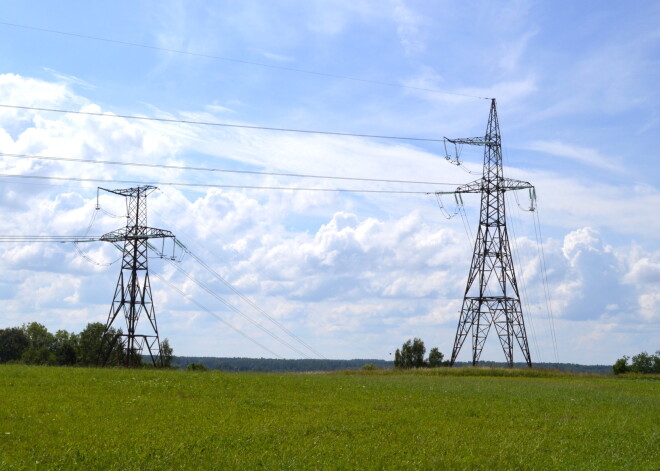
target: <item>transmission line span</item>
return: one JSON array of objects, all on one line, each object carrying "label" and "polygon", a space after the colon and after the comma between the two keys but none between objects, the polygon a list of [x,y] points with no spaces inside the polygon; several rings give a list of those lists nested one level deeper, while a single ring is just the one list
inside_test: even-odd
[{"label": "transmission line span", "polygon": [[352,133],[346,132],[302,129],[249,125],[229,123],[163,118],[144,116],[130,115],[73,110],[4,104],[0,104],[0,107],[6,108],[59,113],[66,114],[82,115],[115,119],[120,118],[132,120],[151,121],[169,123],[209,126],[281,132],[311,134],[366,138],[390,140],[434,142],[445,142],[446,138],[434,138],[369,134]]},{"label": "transmission line span", "polygon": [[218,188],[241,189],[293,191],[331,192],[348,193],[401,194],[421,194],[426,195],[431,194],[427,191],[385,190],[326,188],[292,187],[261,186],[257,185],[241,185],[198,183],[174,182],[151,181],[147,182],[143,181],[119,179],[86,178],[33,175],[10,174],[0,174],[0,178],[10,178],[63,181],[69,181],[85,183],[102,183],[125,184],[133,184],[151,186],[157,185],[162,186],[174,186],[198,188]]},{"label": "transmission line span", "polygon": [[260,62],[208,54],[174,49],[126,41],[122,40],[82,34],[7,22],[0,22],[1,25],[54,34],[121,45],[185,55],[236,63],[305,74],[323,77],[341,79],[370,84],[429,92],[471,98],[488,100],[490,98],[462,93],[444,91],[430,88],[418,87],[383,81],[360,78],[344,75],[310,70]]},{"label": "transmission line span", "polygon": [[459,183],[389,179],[337,176],[272,172],[228,169],[175,165],[132,162],[126,162],[106,160],[96,160],[58,156],[46,156],[27,154],[16,154],[0,152],[0,156],[14,158],[21,158],[41,160],[71,162],[93,164],[112,165],[162,169],[226,173],[241,174],[263,176],[275,176],[301,178],[356,181],[390,183],[418,184],[433,185],[446,185],[455,186]]},{"label": "transmission line span", "polygon": [[178,240],[175,243],[187,254],[213,276],[242,299],[256,311],[265,317],[279,328],[291,338],[307,349],[318,358],[327,359],[327,358],[290,330],[275,318],[269,314],[251,299],[240,291],[211,267],[200,257],[195,254],[187,247]]},{"label": "transmission line span", "polygon": [[310,357],[290,343],[283,339],[271,330],[264,326],[224,299],[220,296],[210,287],[204,283],[198,280],[180,266],[174,262],[171,262],[172,266],[199,287],[224,305],[230,310],[237,314],[249,322],[258,329],[269,336],[282,345],[290,349],[302,357],[309,359]]},{"label": "transmission line span", "polygon": [[188,295],[183,291],[161,276],[154,272],[154,276],[175,291],[180,294],[183,298],[199,307],[201,309],[208,313],[212,316],[237,333],[261,348],[267,351],[277,358],[282,359],[283,357],[248,335],[228,322],[220,316]]},{"label": "transmission line span", "polygon": [[480,219],[460,315],[450,362],[453,366],[468,334],[472,336],[472,365],[477,365],[490,329],[494,325],[508,365],[513,368],[514,337],[529,368],[532,363],[507,229],[505,202],[505,192],[533,188],[529,182],[504,178],[502,160],[501,137],[495,99],[492,99],[486,134],[482,137],[447,140],[453,144],[481,146],[485,147],[482,179],[460,186],[452,192],[436,192],[436,195],[478,193],[481,197]]}]

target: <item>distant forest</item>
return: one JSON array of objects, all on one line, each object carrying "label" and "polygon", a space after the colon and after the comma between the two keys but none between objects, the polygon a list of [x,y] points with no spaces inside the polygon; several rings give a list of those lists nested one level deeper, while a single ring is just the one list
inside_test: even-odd
[{"label": "distant forest", "polygon": [[[249,358],[200,357],[182,356],[174,356],[171,363],[172,367],[185,369],[189,364],[201,364],[210,369],[232,372],[296,372],[319,371],[333,371],[361,369],[366,365],[371,365],[380,369],[390,369],[394,367],[393,361],[373,359],[333,360],[311,359],[283,359]],[[533,367],[581,373],[612,374],[612,365],[585,365],[565,363],[536,363]],[[505,362],[496,362],[482,361],[478,365],[488,367],[507,367]],[[526,363],[514,363],[515,368],[526,368]],[[471,363],[457,361],[456,366],[470,366]]]}]

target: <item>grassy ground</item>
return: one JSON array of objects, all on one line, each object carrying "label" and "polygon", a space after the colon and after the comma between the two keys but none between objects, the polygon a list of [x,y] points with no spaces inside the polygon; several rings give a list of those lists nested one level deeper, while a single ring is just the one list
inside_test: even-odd
[{"label": "grassy ground", "polygon": [[514,372],[459,369],[401,374],[375,372],[343,374],[229,374],[210,372],[111,370],[72,368],[1,366],[0,371],[0,469],[113,469],[132,470],[197,469],[240,470],[267,469],[311,470],[316,469],[543,469],[619,469],[642,470],[660,469],[660,380]]}]

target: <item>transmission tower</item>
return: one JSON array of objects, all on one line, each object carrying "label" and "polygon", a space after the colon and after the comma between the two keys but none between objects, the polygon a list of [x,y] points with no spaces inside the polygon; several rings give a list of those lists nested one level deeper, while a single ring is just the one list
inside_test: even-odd
[{"label": "transmission tower", "polygon": [[[148,270],[148,257],[149,239],[160,238],[175,238],[171,231],[147,227],[147,195],[157,188],[149,185],[140,187],[116,190],[100,189],[126,198],[127,216],[126,227],[104,234],[99,240],[111,242],[118,246],[123,252],[121,269],[102,339],[102,357],[99,361],[104,365],[119,341],[124,354],[123,359],[126,366],[136,365],[140,363],[143,352],[147,351],[154,366],[161,365],[161,350]],[[124,316],[126,330],[111,339],[107,339],[107,335],[120,313]],[[149,323],[142,323],[142,329],[138,332],[138,322],[145,313]],[[123,241],[123,248],[119,245]]]},{"label": "transmission tower", "polygon": [[451,358],[451,365],[454,364],[466,338],[472,334],[472,365],[477,365],[490,329],[494,325],[509,367],[513,366],[514,337],[520,347],[528,367],[532,366],[520,299],[506,225],[505,191],[534,188],[530,183],[503,177],[501,140],[495,99],[492,99],[487,129],[484,137],[445,140],[456,145],[468,145],[485,146],[482,179],[458,187],[454,192],[440,192],[436,194],[451,193],[477,193],[481,195],[480,217],[478,230]]}]

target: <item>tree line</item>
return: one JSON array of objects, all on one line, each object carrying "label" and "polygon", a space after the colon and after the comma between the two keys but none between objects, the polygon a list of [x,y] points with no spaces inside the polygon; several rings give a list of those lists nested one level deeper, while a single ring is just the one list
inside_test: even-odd
[{"label": "tree line", "polygon": [[353,370],[360,369],[369,364],[379,369],[388,369],[392,367],[392,362],[378,359],[361,359],[343,360],[321,359],[285,359],[263,358],[231,357],[207,357],[185,356],[175,356],[172,362],[172,366],[182,369],[186,369],[193,364],[200,364],[209,369],[220,370],[227,372],[299,372],[322,371]]},{"label": "tree line", "polygon": [[[102,362],[108,366],[120,366],[125,364],[126,356],[122,343],[115,340],[122,335],[122,330],[111,328],[105,333],[105,326],[101,323],[90,323],[79,333],[75,333],[64,330],[59,330],[53,334],[43,325],[37,322],[33,322],[19,327],[0,329],[0,363],[20,363],[34,365],[61,366],[94,366]],[[173,351],[165,338],[161,343],[161,356],[163,366],[168,367],[172,364]],[[135,367],[144,366],[140,356],[131,356],[138,359],[130,366]]]},{"label": "tree line", "polygon": [[632,357],[632,359],[627,356],[624,356],[616,361],[612,368],[614,374],[632,373],[651,374],[660,374],[660,350],[651,355],[646,352],[642,352]]}]

